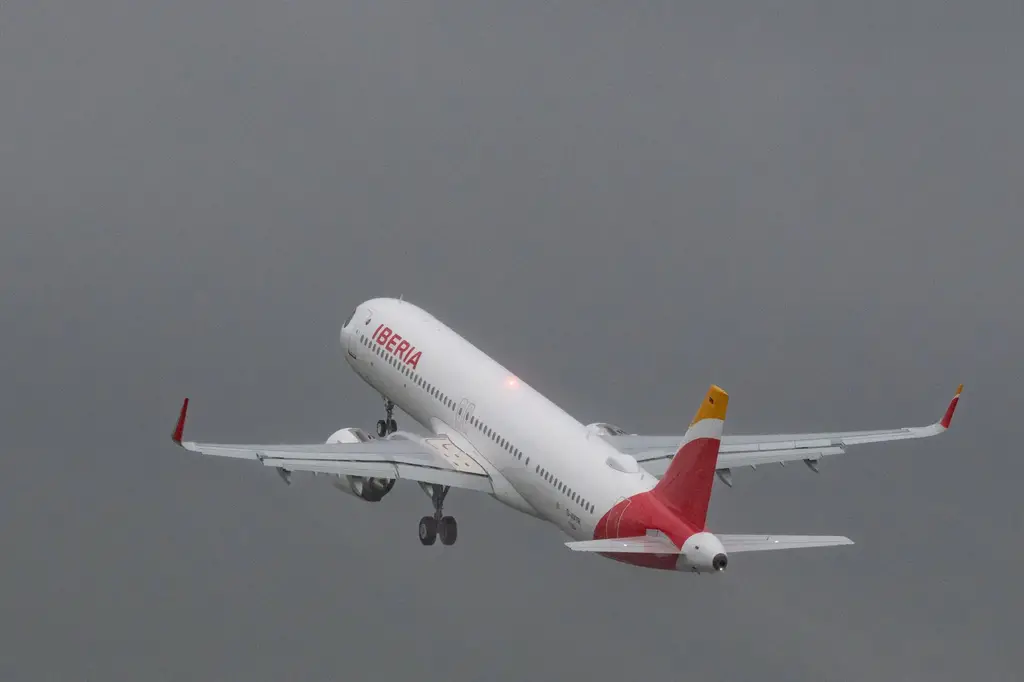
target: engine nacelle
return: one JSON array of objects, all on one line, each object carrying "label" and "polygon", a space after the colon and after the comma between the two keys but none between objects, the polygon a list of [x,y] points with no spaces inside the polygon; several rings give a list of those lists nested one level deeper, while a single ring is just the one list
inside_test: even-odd
[{"label": "engine nacelle", "polygon": [[369,502],[378,502],[391,491],[395,484],[395,479],[368,478],[353,476],[338,476],[339,480],[333,483],[334,487],[343,492],[352,495]]},{"label": "engine nacelle", "polygon": [[[397,480],[344,475],[337,476],[337,480],[333,482],[333,486],[342,492],[369,502],[378,502],[391,491]],[[350,443],[367,442],[373,438],[360,428],[343,428],[332,434],[327,440],[326,444],[339,443]]]},{"label": "engine nacelle", "polygon": [[607,423],[593,423],[586,426],[588,432],[601,436],[608,436],[627,435],[627,432],[623,429],[617,426]]}]

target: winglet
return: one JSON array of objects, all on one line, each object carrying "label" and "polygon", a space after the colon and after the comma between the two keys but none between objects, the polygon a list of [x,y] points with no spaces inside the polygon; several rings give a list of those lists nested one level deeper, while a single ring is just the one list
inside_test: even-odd
[{"label": "winglet", "polygon": [[172,435],[172,439],[176,444],[180,445],[182,440],[187,413],[189,399],[185,398],[183,402],[178,420],[174,431]]},{"label": "winglet", "polygon": [[963,384],[960,384],[945,413],[940,423],[943,429],[947,429],[949,428],[961,394],[963,389]]}]

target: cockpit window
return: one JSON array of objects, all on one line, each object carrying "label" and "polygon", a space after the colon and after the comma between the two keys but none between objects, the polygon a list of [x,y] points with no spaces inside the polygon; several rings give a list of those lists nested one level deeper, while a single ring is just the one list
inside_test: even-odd
[{"label": "cockpit window", "polygon": [[354,309],[353,311],[347,318],[342,326],[347,328],[352,320],[356,312]]}]

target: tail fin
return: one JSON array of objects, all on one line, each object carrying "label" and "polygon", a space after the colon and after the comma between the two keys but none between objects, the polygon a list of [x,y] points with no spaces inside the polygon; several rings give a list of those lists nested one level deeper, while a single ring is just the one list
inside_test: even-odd
[{"label": "tail fin", "polygon": [[712,385],[694,418],[677,453],[669,465],[665,474],[653,490],[654,496],[681,515],[684,520],[699,531],[704,530],[713,483],[729,398],[727,393],[717,386]]}]

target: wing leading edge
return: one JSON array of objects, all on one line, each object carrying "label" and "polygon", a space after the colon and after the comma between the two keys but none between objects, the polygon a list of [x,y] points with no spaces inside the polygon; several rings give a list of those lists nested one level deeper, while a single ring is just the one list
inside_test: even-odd
[{"label": "wing leading edge", "polygon": [[389,479],[402,479],[492,493],[493,487],[489,475],[476,461],[447,438],[422,438],[400,431],[385,439],[373,439],[363,442],[345,443],[281,445],[204,443],[182,440],[189,401],[186,397],[171,439],[182,448],[205,455],[254,460],[266,466],[289,472],[302,471],[315,473]]},{"label": "wing leading edge", "polygon": [[[820,457],[843,454],[848,446],[931,437],[944,433],[949,428],[963,388],[960,384],[941,420],[926,426],[876,430],[793,434],[743,435],[723,435],[716,469],[721,473],[737,467],[794,461],[803,461],[814,470]],[[617,434],[601,436],[622,452],[631,455],[654,475],[661,476],[676,453],[683,438],[681,435],[657,436]]]}]

